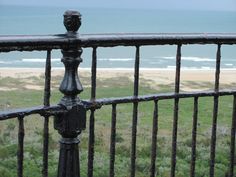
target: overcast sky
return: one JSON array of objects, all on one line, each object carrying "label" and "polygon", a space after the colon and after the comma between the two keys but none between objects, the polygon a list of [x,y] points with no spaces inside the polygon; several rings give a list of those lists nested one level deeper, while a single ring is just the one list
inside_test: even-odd
[{"label": "overcast sky", "polygon": [[117,8],[142,8],[163,9],[167,9],[171,10],[176,9],[202,10],[215,10],[232,11],[236,11],[236,0],[0,0],[0,5],[6,4],[19,5],[31,5],[29,6],[35,5],[40,6],[38,5],[45,6],[61,6],[74,8],[72,7],[94,7]]}]

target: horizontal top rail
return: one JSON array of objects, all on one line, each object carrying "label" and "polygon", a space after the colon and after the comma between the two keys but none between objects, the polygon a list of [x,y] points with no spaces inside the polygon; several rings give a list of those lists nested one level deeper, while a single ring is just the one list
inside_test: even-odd
[{"label": "horizontal top rail", "polygon": [[104,47],[127,46],[131,46],[154,45],[165,45],[188,44],[236,44],[236,33],[116,33],[118,34],[112,33],[114,34],[80,34],[70,35],[66,34],[50,35],[16,35],[12,36],[8,35],[0,35],[0,52],[17,51],[47,50],[50,49],[59,49],[68,48],[74,45],[75,46],[79,45],[81,47]]}]

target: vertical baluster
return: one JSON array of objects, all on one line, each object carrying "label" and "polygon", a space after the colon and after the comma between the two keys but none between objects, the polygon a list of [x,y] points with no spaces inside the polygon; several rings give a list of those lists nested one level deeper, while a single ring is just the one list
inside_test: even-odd
[{"label": "vertical baluster", "polygon": [[175,93],[179,93],[180,83],[180,77],[181,61],[181,46],[180,43],[177,47],[176,62],[176,67],[175,82]]},{"label": "vertical baluster", "polygon": [[230,155],[230,162],[229,177],[233,177],[234,176],[234,172],[235,158],[235,141],[236,125],[236,95],[234,95],[233,104],[232,118],[231,137]]},{"label": "vertical baluster", "polygon": [[210,177],[214,177],[214,172],[215,158],[215,154],[216,138],[217,125],[217,121],[218,105],[218,96],[214,96],[214,103],[213,112],[212,129],[211,143],[210,160]]},{"label": "vertical baluster", "polygon": [[17,159],[18,163],[17,170],[17,176],[19,177],[23,177],[23,167],[24,151],[24,133],[25,135],[24,126],[24,117],[20,116],[18,118],[19,125],[18,134],[18,144]]},{"label": "vertical baluster", "polygon": [[198,97],[194,97],[194,104],[193,119],[192,135],[192,147],[191,162],[190,173],[190,177],[194,177],[195,175],[195,168],[196,152],[196,144],[197,130],[198,114]]},{"label": "vertical baluster", "polygon": [[92,57],[92,61],[91,76],[91,100],[94,100],[96,97],[96,85],[97,69],[97,48],[95,47],[93,48]]},{"label": "vertical baluster", "polygon": [[[172,148],[171,165],[171,175],[169,176],[173,177],[175,176],[176,160],[176,155],[177,141],[177,137],[178,119],[179,102],[179,98],[175,98],[174,105],[174,111],[173,115],[174,119],[173,121],[172,144]],[[175,93],[177,94],[179,93],[180,81],[180,77],[181,59],[181,45],[178,45],[177,48],[176,63],[176,67],[175,84]]]},{"label": "vertical baluster", "polygon": [[44,95],[44,106],[50,106],[50,99],[51,93],[50,91],[51,87],[50,83],[51,85],[51,50],[48,50],[47,53],[46,61],[45,72],[45,80]]},{"label": "vertical baluster", "polygon": [[115,157],[115,153],[116,137],[116,104],[112,104],[112,115],[111,128],[110,149],[110,177],[114,177],[115,173],[114,175],[114,169]]},{"label": "vertical baluster", "polygon": [[[136,155],[136,142],[137,126],[138,108],[138,102],[134,102],[133,105],[133,111],[132,128],[132,134],[131,151],[131,177],[135,177],[135,173]],[[140,55],[140,51],[139,53],[140,47],[138,46],[136,47],[135,64],[134,81],[134,97],[136,97],[138,96],[139,86],[139,67]]]},{"label": "vertical baluster", "polygon": [[88,155],[88,177],[92,177],[93,175],[93,170],[94,154],[94,144],[95,140],[94,129],[94,114],[95,110],[93,109],[92,109],[90,114],[89,135],[89,140]]},{"label": "vertical baluster", "polygon": [[[95,118],[94,115],[95,110],[93,109],[91,110],[90,119],[89,134],[89,138],[88,155],[88,176],[91,177],[93,176],[93,172],[94,154],[94,143],[95,141],[94,128],[95,130],[94,121]],[[94,101],[96,97],[96,79],[97,61],[97,51],[95,46],[93,49],[92,57],[91,80],[91,101]]]},{"label": "vertical baluster", "polygon": [[157,140],[158,124],[158,100],[155,100],[154,103],[155,103],[154,108],[153,116],[153,120],[152,137],[152,149],[151,160],[150,177],[155,177],[156,167],[155,168],[156,164],[156,158],[157,144]]},{"label": "vertical baluster", "polygon": [[[44,117],[44,123],[43,144],[43,166],[42,173],[43,177],[47,177],[48,175],[48,151],[49,127],[49,117],[50,116],[46,115]],[[50,106],[50,94],[51,72],[51,50],[48,50],[47,53],[46,64],[45,68],[45,72],[44,97],[44,106]]]},{"label": "vertical baluster", "polygon": [[140,47],[138,46],[136,46],[135,60],[135,64],[134,79],[134,94],[133,94],[135,97],[138,96],[139,88],[139,73],[140,57]]},{"label": "vertical baluster", "polygon": [[219,91],[219,87],[220,73],[221,56],[221,46],[222,45],[218,44],[216,58],[216,64],[215,79],[215,92],[218,92]]},{"label": "vertical baluster", "polygon": [[[216,141],[217,123],[218,105],[218,100],[219,96],[217,95],[218,96],[214,96],[214,104],[213,111],[212,128],[211,144],[210,161],[210,169],[209,174],[210,172],[210,177],[214,177],[214,173],[215,159],[215,155]],[[215,80],[215,89],[214,89],[216,93],[219,91],[219,87],[220,69],[221,51],[221,46],[219,43],[217,50],[216,63]]]}]

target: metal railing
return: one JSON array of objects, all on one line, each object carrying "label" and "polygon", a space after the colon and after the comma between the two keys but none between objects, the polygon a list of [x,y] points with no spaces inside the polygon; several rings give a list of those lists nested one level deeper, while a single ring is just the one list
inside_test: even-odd
[{"label": "metal railing", "polygon": [[[44,36],[0,36],[0,52],[23,51],[47,51],[45,74],[44,101],[43,106],[0,112],[0,121],[18,118],[19,123],[18,142],[18,151],[17,155],[18,161],[17,176],[23,176],[24,146],[24,119],[29,115],[34,114],[38,114],[44,117],[43,150],[43,163],[42,176],[48,177],[48,161],[49,121],[50,117],[54,117],[54,127],[60,133],[62,137],[60,141],[60,152],[58,168],[58,177],[76,177],[80,176],[80,163],[78,145],[79,144],[78,135],[86,128],[86,112],[90,110],[89,125],[88,165],[87,176],[93,176],[95,132],[95,110],[101,108],[105,105],[112,105],[111,137],[110,142],[110,159],[109,176],[115,176],[114,168],[115,164],[116,144],[116,127],[117,105],[124,103],[128,103],[133,104],[132,133],[131,143],[130,174],[125,175],[135,177],[136,161],[136,146],[138,115],[138,106],[140,102],[154,102],[154,106],[152,136],[150,174],[146,176],[156,176],[157,141],[158,119],[158,104],[160,100],[174,99],[173,118],[172,141],[171,166],[170,176],[174,177],[176,169],[177,134],[178,130],[179,100],[183,98],[194,98],[194,103],[193,120],[191,150],[190,171],[190,177],[195,176],[196,146],[198,115],[198,99],[202,97],[214,97],[214,102],[213,115],[211,136],[210,165],[209,176],[214,177],[214,171],[216,148],[216,141],[217,119],[219,97],[227,95],[234,96],[231,135],[229,176],[234,176],[235,152],[236,105],[236,90],[219,90],[219,86],[221,55],[221,45],[236,45],[236,34],[130,34],[96,34],[92,35],[78,34],[77,31],[81,24],[81,17],[79,13],[75,11],[67,11],[64,15],[64,24],[67,30],[67,34]],[[136,47],[134,72],[134,77],[133,96],[127,97],[96,99],[97,57],[97,49],[100,47],[114,47],[116,46],[132,46]],[[175,88],[174,93],[168,93],[140,96],[139,91],[140,47],[147,45],[177,45],[176,61]],[[217,45],[215,80],[215,90],[209,91],[180,93],[181,55],[181,46],[190,44],[212,44]],[[60,86],[60,90],[64,95],[58,105],[50,105],[51,63],[51,51],[55,49],[61,49],[63,54],[62,61],[65,66],[65,72],[63,80]],[[92,48],[91,85],[91,100],[80,100],[78,94],[83,91],[77,71],[79,65],[82,61],[81,56],[82,52],[82,48]]]}]

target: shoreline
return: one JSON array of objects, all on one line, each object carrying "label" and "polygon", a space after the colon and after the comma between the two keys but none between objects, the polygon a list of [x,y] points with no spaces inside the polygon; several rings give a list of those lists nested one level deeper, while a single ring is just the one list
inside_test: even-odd
[{"label": "shoreline", "polygon": [[[156,84],[169,84],[174,83],[175,79],[175,69],[170,69],[148,68],[140,68],[140,79],[143,79],[151,83]],[[188,69],[190,70],[182,69],[180,76],[181,82],[203,82],[214,83],[215,75],[215,70],[210,70]],[[40,77],[44,76],[45,68],[0,68],[0,78],[9,77],[23,79],[29,77],[34,77],[32,76]],[[134,68],[97,68],[97,78],[102,79],[112,78],[119,77],[127,77],[133,80],[134,74]],[[236,84],[236,69],[221,69],[220,76],[220,84]],[[79,68],[78,72],[81,77],[91,77],[91,68]],[[64,68],[51,68],[51,73],[52,77],[55,76],[64,76]]]},{"label": "shoreline", "polygon": [[[3,70],[43,70],[44,72],[45,68],[43,67],[0,67],[0,71]],[[175,71],[175,68],[150,68],[140,67],[140,70],[143,71]],[[215,71],[215,69],[207,68],[189,68],[183,67],[185,68],[181,68],[181,71]],[[97,68],[97,70],[103,70],[114,71],[112,70],[121,71],[134,71],[134,68]],[[236,71],[236,68],[222,68],[219,70],[224,71]],[[79,67],[78,70],[90,71],[92,69],[88,67],[88,68]],[[64,67],[53,67],[50,69],[55,70],[53,69],[60,70],[64,70]]]}]

